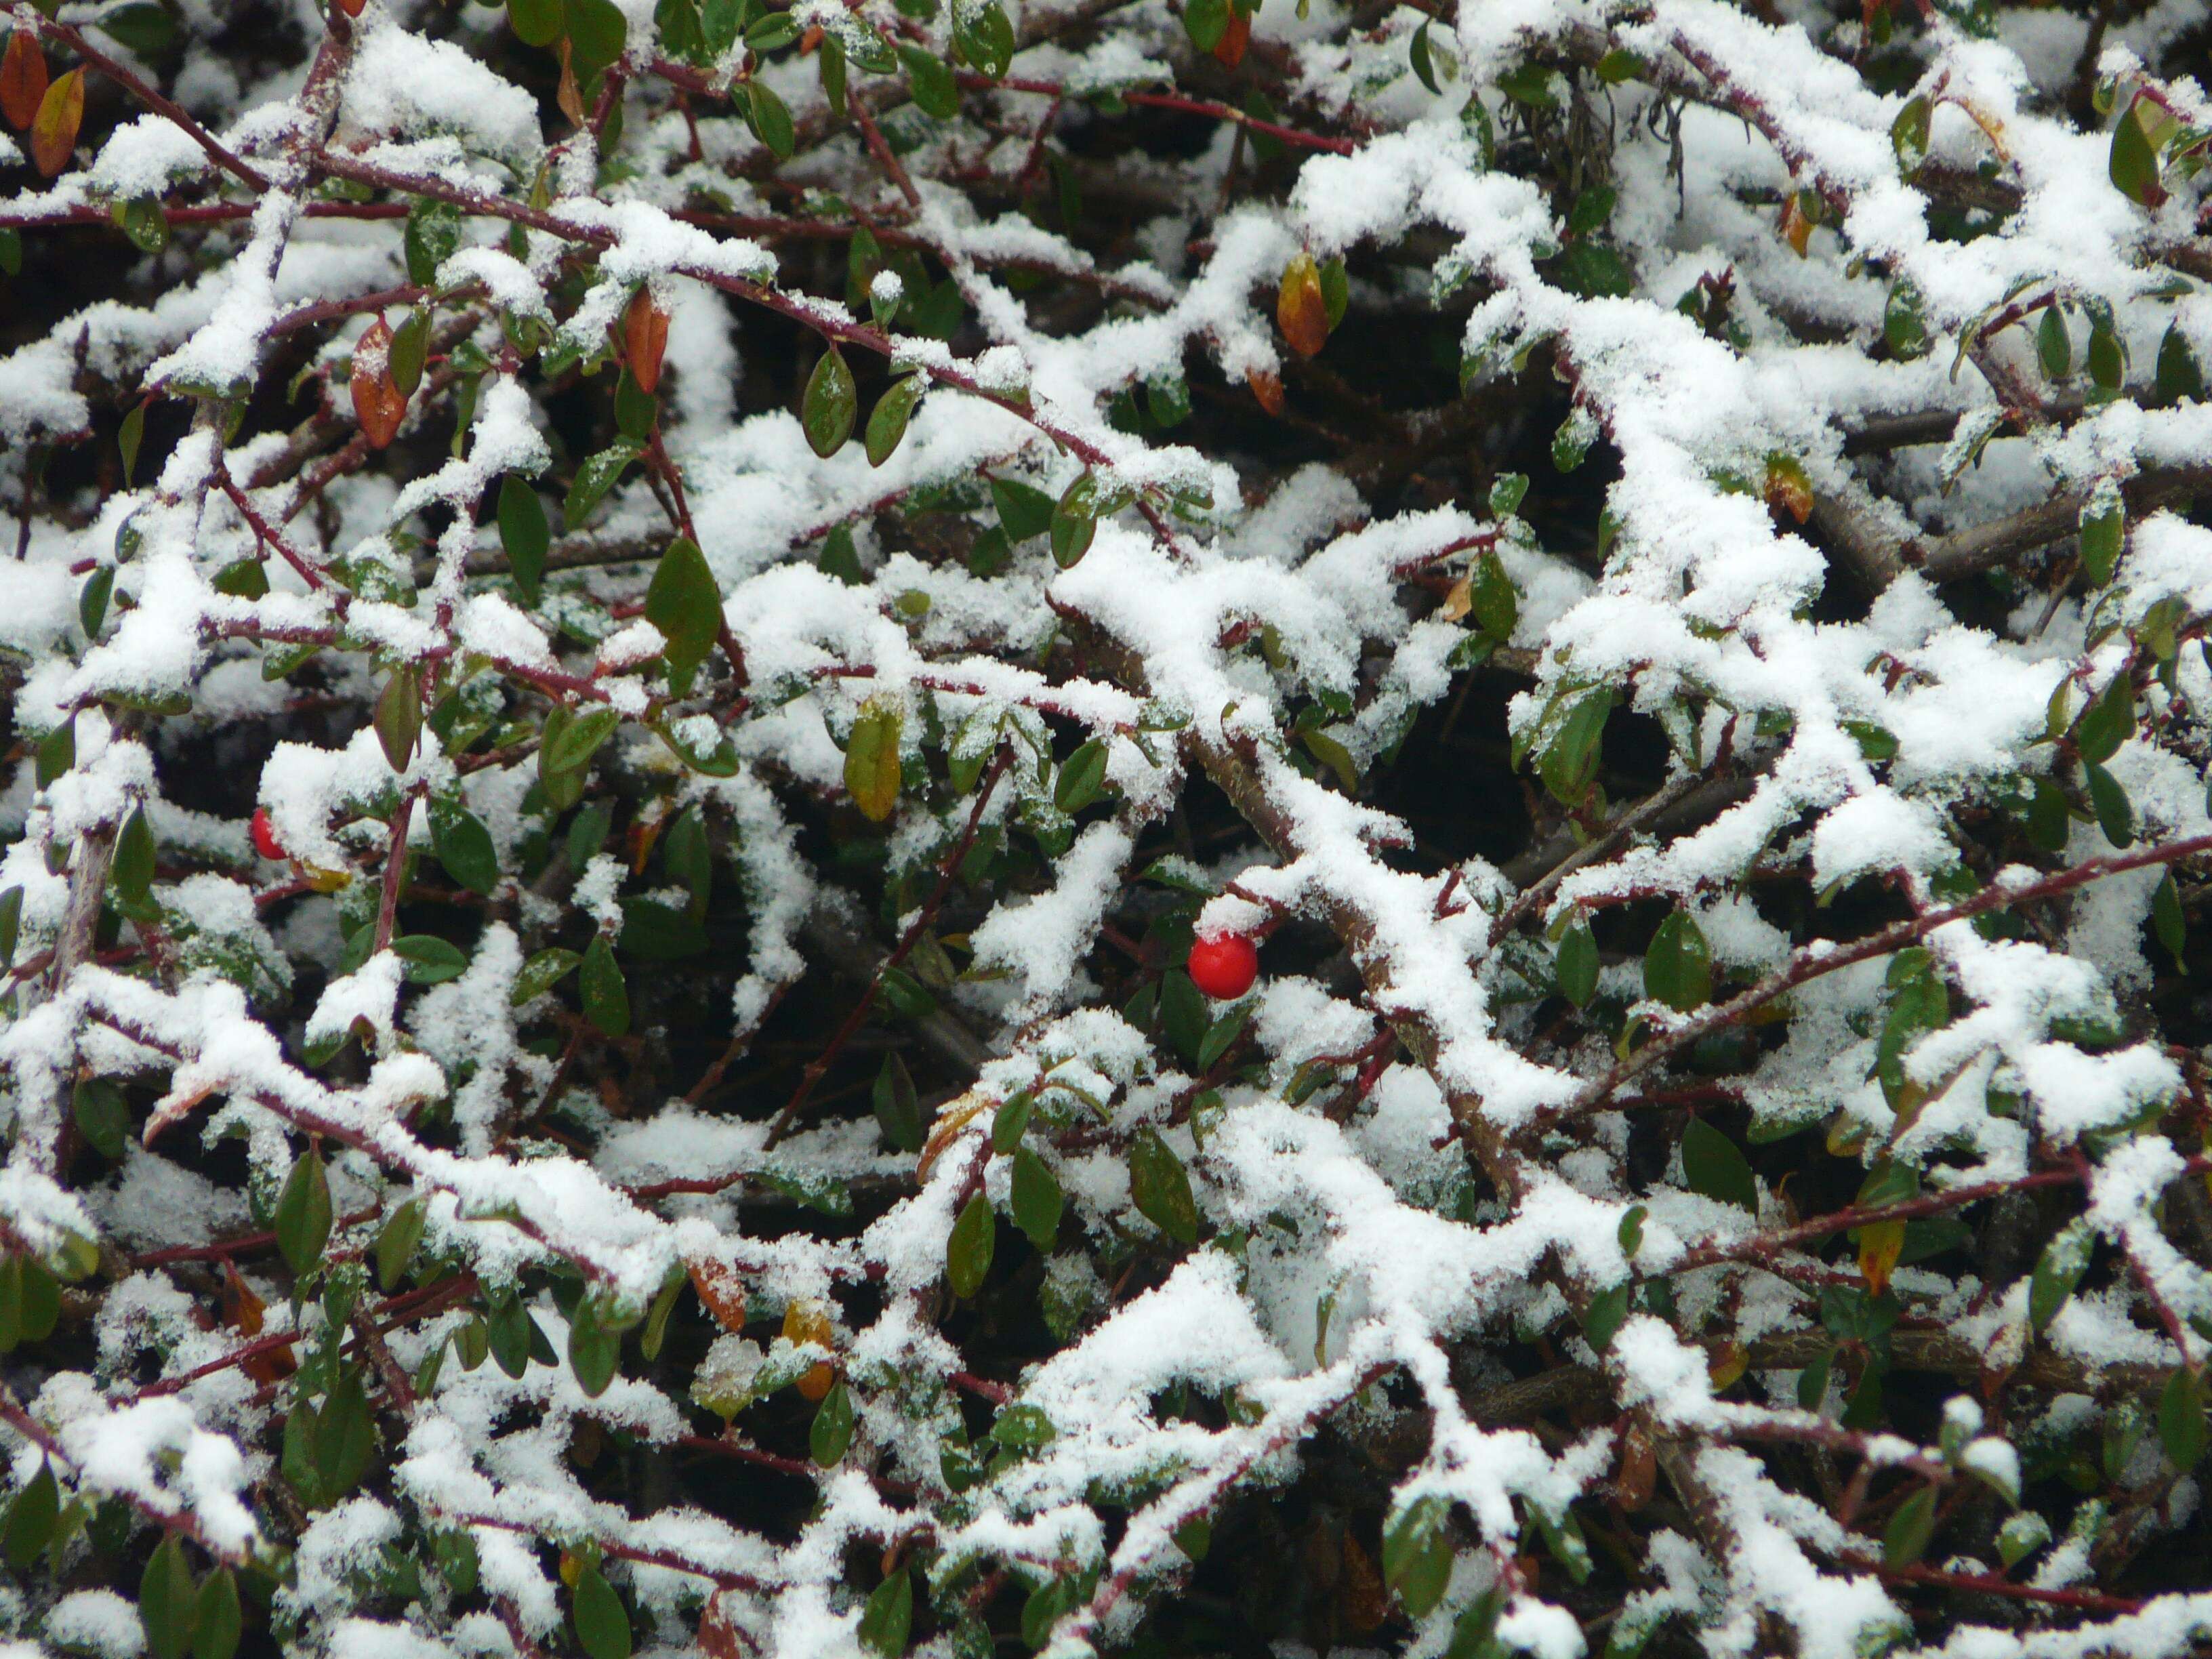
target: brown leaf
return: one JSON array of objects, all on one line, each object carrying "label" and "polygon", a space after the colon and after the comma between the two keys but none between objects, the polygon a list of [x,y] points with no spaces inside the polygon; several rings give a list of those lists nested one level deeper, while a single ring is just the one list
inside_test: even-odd
[{"label": "brown leaf", "polygon": [[70,71],[47,87],[36,111],[30,130],[31,153],[36,167],[46,178],[57,177],[68,165],[73,155],[82,116],[84,101],[84,73],[82,68]]},{"label": "brown leaf", "polygon": [[1240,13],[1232,3],[1223,33],[1212,50],[1212,55],[1226,68],[1234,70],[1240,64],[1249,46],[1251,27],[1249,15]]},{"label": "brown leaf", "polygon": [[1770,459],[1765,483],[1765,496],[1771,509],[1788,513],[1800,526],[1807,522],[1814,503],[1812,485],[1802,465],[1791,457],[1784,455]]},{"label": "brown leaf", "polygon": [[712,1261],[694,1261],[687,1264],[691,1282],[702,1304],[726,1331],[740,1334],[746,1324],[747,1295],[744,1281],[734,1270]]},{"label": "brown leaf", "polygon": [[1614,1498],[1624,1510],[1632,1513],[1642,1508],[1653,1497],[1657,1468],[1655,1443],[1643,1417],[1632,1418],[1622,1443],[1620,1471],[1614,1486]]},{"label": "brown leaf", "polygon": [[718,1590],[708,1600],[702,1613],[697,1629],[699,1645],[714,1659],[756,1659],[753,1650],[738,1630],[724,1604],[725,1591]]},{"label": "brown leaf", "polygon": [[12,32],[3,57],[0,57],[0,113],[16,130],[27,129],[34,120],[49,85],[48,69],[42,49],[29,30],[19,27]]},{"label": "brown leaf", "polygon": [[[265,1303],[244,1281],[228,1258],[223,1262],[225,1278],[222,1293],[224,1322],[246,1339],[260,1337],[264,1328]],[[239,1363],[242,1372],[258,1384],[265,1386],[283,1380],[297,1368],[291,1349],[287,1346],[249,1356]]]},{"label": "brown leaf", "polygon": [[1366,1635],[1379,1627],[1390,1614],[1389,1593],[1373,1561],[1348,1530],[1343,1538],[1341,1570],[1339,1580],[1338,1603],[1343,1625],[1355,1634]]},{"label": "brown leaf", "polygon": [[1806,257],[1814,222],[1803,209],[1802,192],[1792,191],[1784,201],[1778,222],[1778,228],[1790,246],[1801,258]]},{"label": "brown leaf", "polygon": [[577,127],[584,125],[587,118],[581,99],[580,88],[574,71],[570,43],[565,35],[560,40],[557,48],[561,64],[561,73],[556,98],[558,107]]},{"label": "brown leaf", "polygon": [[657,391],[667,337],[670,319],[653,300],[648,288],[640,288],[626,311],[623,325],[624,353],[632,374],[639,387],[649,395]]},{"label": "brown leaf", "polygon": [[1317,265],[1309,252],[1301,252],[1286,264],[1280,279],[1276,314],[1279,326],[1292,349],[1303,357],[1314,357],[1325,347],[1328,335],[1328,309]]},{"label": "brown leaf", "polygon": [[373,448],[380,450],[390,445],[404,416],[407,399],[395,384],[388,364],[392,332],[380,317],[366,331],[356,346],[351,360],[350,388],[356,414],[362,432]]},{"label": "brown leaf", "polygon": [[1271,369],[1254,368],[1247,372],[1248,385],[1264,410],[1271,416],[1280,417],[1285,406],[1284,391],[1280,380]]}]

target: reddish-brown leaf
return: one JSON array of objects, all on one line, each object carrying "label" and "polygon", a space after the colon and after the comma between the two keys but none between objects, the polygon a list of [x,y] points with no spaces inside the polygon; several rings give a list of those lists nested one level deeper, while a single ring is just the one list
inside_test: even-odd
[{"label": "reddish-brown leaf", "polygon": [[49,85],[48,70],[42,49],[28,30],[20,27],[12,31],[4,55],[0,57],[0,113],[16,130],[27,129],[35,118]]},{"label": "reddish-brown leaf", "polygon": [[337,7],[349,18],[358,18],[365,6],[367,0],[337,0]]},{"label": "reddish-brown leaf", "polygon": [[746,1324],[747,1295],[745,1285],[735,1271],[711,1261],[693,1261],[690,1266],[690,1278],[702,1304],[726,1331],[741,1333]]},{"label": "reddish-brown leaf", "polygon": [[1814,222],[1805,210],[1802,193],[1793,191],[1784,201],[1779,216],[1778,229],[1785,240],[1800,258],[1806,257]]},{"label": "reddish-brown leaf", "polygon": [[1251,26],[1249,16],[1238,11],[1232,3],[1223,33],[1212,50],[1212,55],[1226,68],[1235,70],[1240,64],[1249,44]]},{"label": "reddish-brown leaf", "polygon": [[654,301],[648,288],[641,288],[633,298],[625,314],[623,324],[624,352],[633,377],[642,391],[650,395],[657,390],[671,319]]},{"label": "reddish-brown leaf", "polygon": [[1276,321],[1288,343],[1300,356],[1310,358],[1319,354],[1326,344],[1328,334],[1328,307],[1316,264],[1309,252],[1301,252],[1286,264],[1279,281]]},{"label": "reddish-brown leaf", "polygon": [[[782,1335],[795,1346],[814,1344],[827,1347],[834,1345],[834,1330],[828,1312],[817,1303],[803,1299],[788,1304],[782,1323]],[[835,1380],[835,1368],[827,1362],[818,1362],[799,1378],[795,1389],[805,1401],[818,1401],[826,1396]]]},{"label": "reddish-brown leaf", "polygon": [[31,155],[38,170],[47,178],[57,176],[68,166],[75,149],[84,106],[84,74],[82,68],[71,70],[48,86],[36,110],[30,129]]},{"label": "reddish-brown leaf", "polygon": [[351,360],[350,385],[355,411],[362,432],[373,448],[381,450],[392,441],[405,412],[407,398],[398,389],[390,371],[389,356],[393,334],[380,317],[366,331],[356,346]]},{"label": "reddish-brown leaf", "polygon": [[1248,385],[1264,410],[1271,416],[1280,416],[1285,406],[1284,389],[1279,376],[1271,370],[1261,368],[1248,369],[1247,379]]}]

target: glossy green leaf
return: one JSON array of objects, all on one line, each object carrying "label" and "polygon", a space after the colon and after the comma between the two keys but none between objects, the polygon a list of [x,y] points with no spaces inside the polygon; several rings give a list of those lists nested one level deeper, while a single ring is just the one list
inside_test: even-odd
[{"label": "glossy green leaf", "polygon": [[854,1426],[854,1415],[849,1393],[842,1377],[832,1385],[818,1407],[810,1431],[810,1451],[815,1464],[824,1468],[834,1468],[842,1461],[850,1445]]},{"label": "glossy green leaf", "polygon": [[802,426],[810,446],[817,456],[826,459],[836,454],[850,436],[857,410],[857,393],[853,376],[840,351],[832,344],[817,360],[805,388],[802,402]]},{"label": "glossy green leaf", "polygon": [[1676,1011],[1686,1012],[1703,1006],[1711,999],[1711,950],[1693,916],[1677,909],[1662,921],[1645,953],[1643,975],[1646,994]]},{"label": "glossy green leaf", "polygon": [[154,1550],[140,1578],[138,1611],[150,1659],[180,1659],[190,1649],[197,1617],[197,1586],[185,1554],[182,1534],[167,1531]]},{"label": "glossy green leaf", "polygon": [[992,1261],[995,1239],[995,1219],[988,1200],[981,1192],[971,1196],[957,1217],[947,1237],[947,1282],[956,1297],[971,1298],[983,1285]]},{"label": "glossy green leaf", "polygon": [[326,1173],[319,1147],[311,1143],[295,1160],[281,1190],[274,1218],[274,1226],[280,1251],[295,1274],[303,1276],[319,1265],[332,1229],[333,1213]]},{"label": "glossy green leaf", "polygon": [[533,608],[538,604],[550,543],[550,528],[544,508],[535,490],[520,475],[509,474],[503,479],[497,507],[497,524],[504,552],[524,604]]},{"label": "glossy green leaf", "polygon": [[1199,1235],[1199,1215],[1188,1171],[1179,1156],[1150,1125],[1139,1129],[1132,1142],[1129,1158],[1132,1198],[1137,1210],[1171,1238],[1187,1245],[1195,1243]]},{"label": "glossy green leaf", "polygon": [[909,375],[895,382],[879,398],[870,416],[865,436],[865,450],[871,466],[880,467],[895,453],[902,439],[913,411],[920,401],[924,389],[921,375]]},{"label": "glossy green leaf", "polygon": [[1015,1148],[1011,1180],[1011,1206],[1014,1222],[1039,1252],[1048,1252],[1054,1247],[1064,1207],[1064,1194],[1056,1176],[1038,1154],[1025,1145]]},{"label": "glossy green leaf", "polygon": [[572,1596],[572,1618],[577,1642],[588,1659],[629,1659],[634,1647],[629,1617],[619,1596],[597,1566],[586,1565],[579,1571]]},{"label": "glossy green leaf", "polygon": [[592,1025],[608,1036],[619,1037],[628,1035],[631,1016],[626,980],[605,934],[595,934],[585,951],[580,965],[580,988],[583,1012]]},{"label": "glossy green leaf", "polygon": [[1743,1152],[1731,1139],[1702,1117],[1692,1117],[1686,1124],[1680,1146],[1686,1184],[1692,1191],[1717,1200],[1737,1206],[1755,1215],[1758,1208],[1756,1176]]}]

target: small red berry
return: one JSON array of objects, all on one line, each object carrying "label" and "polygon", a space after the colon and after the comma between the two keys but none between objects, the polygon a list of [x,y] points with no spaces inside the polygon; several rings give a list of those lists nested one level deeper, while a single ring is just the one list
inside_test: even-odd
[{"label": "small red berry", "polygon": [[266,809],[257,807],[252,817],[251,831],[255,848],[261,857],[273,860],[284,859],[287,855],[276,836]]},{"label": "small red berry", "polygon": [[1249,937],[1237,933],[1224,933],[1198,939],[1192,945],[1188,960],[1188,972],[1197,988],[1212,1000],[1227,1000],[1242,996],[1254,984],[1258,965],[1257,947]]}]

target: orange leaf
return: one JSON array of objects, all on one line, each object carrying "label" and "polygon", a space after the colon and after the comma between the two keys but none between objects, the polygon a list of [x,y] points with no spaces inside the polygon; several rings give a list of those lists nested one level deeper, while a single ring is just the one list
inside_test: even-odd
[{"label": "orange leaf", "polygon": [[1905,1224],[1899,1219],[1870,1224],[1857,1230],[1857,1260],[1871,1295],[1879,1296],[1887,1289],[1905,1242]]},{"label": "orange leaf", "polygon": [[398,390],[389,368],[389,355],[393,334],[380,317],[366,331],[356,346],[351,360],[350,384],[354,409],[362,432],[373,448],[380,450],[392,443],[406,410],[406,397]]},{"label": "orange leaf", "polygon": [[633,298],[625,314],[623,325],[624,351],[631,373],[639,387],[649,395],[654,392],[658,386],[671,319],[654,301],[648,288],[641,288]]},{"label": "orange leaf", "polygon": [[742,1332],[746,1322],[746,1292],[743,1281],[734,1270],[709,1261],[689,1263],[690,1278],[703,1304],[726,1330],[733,1333]]},{"label": "orange leaf", "polygon": [[28,128],[36,117],[49,85],[48,68],[40,46],[27,28],[18,27],[12,32],[3,58],[0,57],[0,114],[18,131]]},{"label": "orange leaf", "polygon": [[[802,1299],[788,1304],[782,1323],[782,1335],[796,1346],[811,1344],[825,1347],[834,1346],[834,1331],[829,1314],[817,1303]],[[827,1395],[835,1380],[835,1368],[827,1362],[818,1362],[796,1382],[795,1388],[803,1399],[817,1402]]]},{"label": "orange leaf", "polygon": [[1310,254],[1301,252],[1285,266],[1279,282],[1276,317],[1279,326],[1292,349],[1303,357],[1314,357],[1325,347],[1328,335],[1328,309],[1317,266]]},{"label": "orange leaf", "polygon": [[1811,234],[1815,223],[1803,208],[1802,192],[1793,191],[1784,199],[1779,217],[1778,228],[1790,246],[1802,258],[1807,255]]},{"label": "orange leaf", "polygon": [[1249,43],[1251,27],[1249,16],[1238,11],[1232,3],[1223,33],[1212,50],[1212,55],[1226,68],[1234,70],[1240,64]]},{"label": "orange leaf", "polygon": [[82,116],[84,101],[84,75],[82,68],[69,72],[48,86],[39,105],[30,131],[32,157],[40,172],[49,179],[60,173],[68,165],[73,155]]},{"label": "orange leaf", "polygon": [[1285,406],[1284,391],[1280,380],[1272,370],[1255,368],[1248,371],[1246,378],[1249,386],[1264,410],[1271,416],[1280,416]]},{"label": "orange leaf", "polygon": [[367,0],[337,0],[338,9],[349,18],[357,18],[364,9]]}]

